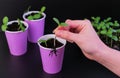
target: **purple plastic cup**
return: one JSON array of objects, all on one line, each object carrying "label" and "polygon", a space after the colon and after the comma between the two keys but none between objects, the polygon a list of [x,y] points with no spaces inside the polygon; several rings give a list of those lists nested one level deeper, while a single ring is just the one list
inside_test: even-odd
[{"label": "purple plastic cup", "polygon": [[[61,71],[62,67],[63,60],[64,56],[64,51],[66,43],[66,40],[62,39],[57,37],[56,39],[62,43],[63,43],[63,46],[62,46],[58,48],[56,48],[57,52],[56,53],[57,55],[54,54],[50,55],[50,54],[53,49],[49,48],[46,48],[40,45],[39,41],[38,44],[40,48],[40,52],[42,61],[43,69],[46,73],[51,74],[55,74]],[[53,34],[47,34],[49,35],[45,35],[39,38],[38,41],[41,40],[46,40],[50,38],[54,38],[56,36]]]},{"label": "purple plastic cup", "polygon": [[23,14],[23,19],[29,24],[28,35],[28,41],[32,42],[33,43],[37,43],[38,38],[42,36],[44,34],[44,30],[45,22],[46,15],[47,14],[43,13],[43,17],[39,19],[35,20],[29,20],[25,17],[28,15],[32,13],[37,13],[40,11],[30,11]]},{"label": "purple plastic cup", "polygon": [[[28,24],[26,22],[22,21],[22,22],[26,27],[25,31],[24,32],[22,31],[14,31],[14,32],[6,30],[5,33],[7,40],[9,48],[11,54],[15,56],[19,56],[25,54],[27,51],[27,38],[28,28]],[[8,26],[9,25],[15,22],[19,22],[16,20],[8,22]]]}]

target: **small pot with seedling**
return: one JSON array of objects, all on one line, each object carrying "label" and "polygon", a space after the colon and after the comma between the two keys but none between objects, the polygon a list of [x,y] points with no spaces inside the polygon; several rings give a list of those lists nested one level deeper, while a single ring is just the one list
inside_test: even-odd
[{"label": "small pot with seedling", "polygon": [[46,8],[47,7],[43,6],[40,11],[29,11],[29,8],[28,11],[23,14],[23,19],[29,24],[28,35],[28,41],[29,41],[33,43],[37,43],[38,38],[44,34],[44,30],[45,22],[46,14],[44,12]]},{"label": "small pot with seedling", "polygon": [[[50,74],[54,74],[60,72],[62,68],[62,64],[64,55],[64,51],[66,43],[66,40],[60,38],[55,36],[54,34],[47,34],[49,35],[45,35],[39,38],[38,40],[38,44],[40,48],[40,52],[42,61],[42,63],[44,71]],[[57,18],[53,18],[53,19],[58,25],[59,26],[67,26],[67,24],[65,23],[60,23],[58,19]]]},{"label": "small pot with seedling", "polygon": [[28,28],[28,24],[25,22],[19,19],[17,20],[9,21],[8,17],[6,15],[3,19],[3,25],[1,27],[2,31],[4,31],[7,39],[8,44],[10,51],[11,54],[17,56],[19,56],[25,54],[27,51],[27,38]]},{"label": "small pot with seedling", "polygon": [[110,47],[115,48],[115,49],[120,50],[120,42],[119,44],[120,40],[120,26],[117,20],[113,21],[112,22],[112,18],[110,17],[107,18],[102,20],[101,19],[100,17],[91,17],[92,21],[92,25],[93,25],[97,33],[103,42],[106,44]]}]

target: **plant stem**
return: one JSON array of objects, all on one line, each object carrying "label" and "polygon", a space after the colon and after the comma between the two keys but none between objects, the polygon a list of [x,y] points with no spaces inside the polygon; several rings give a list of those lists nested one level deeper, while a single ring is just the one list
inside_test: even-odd
[{"label": "plant stem", "polygon": [[111,38],[111,48],[112,46],[113,40]]},{"label": "plant stem", "polygon": [[55,35],[54,42],[54,49],[56,45],[55,46],[56,42],[56,37]]}]

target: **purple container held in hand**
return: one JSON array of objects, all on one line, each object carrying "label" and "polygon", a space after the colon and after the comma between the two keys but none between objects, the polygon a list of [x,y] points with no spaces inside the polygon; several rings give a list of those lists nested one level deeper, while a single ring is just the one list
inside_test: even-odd
[{"label": "purple container held in hand", "polygon": [[[46,48],[40,45],[39,41],[38,44],[40,48],[40,52],[42,61],[43,69],[46,73],[51,74],[55,74],[61,71],[62,67],[63,60],[64,56],[64,51],[66,43],[66,40],[62,39],[57,37],[56,39],[63,44],[61,47],[56,48],[57,52],[56,53],[57,55],[54,54],[54,52],[51,56],[50,54],[53,49],[49,48]],[[53,34],[47,34],[49,35],[45,35],[39,38],[38,41],[41,40],[46,40],[50,38],[55,38],[55,35]]]},{"label": "purple container held in hand", "polygon": [[[28,28],[28,24],[27,23],[22,21],[22,22],[26,27],[25,31],[10,31],[6,30],[5,33],[7,40],[9,48],[11,54],[15,56],[19,56],[25,54],[27,51],[27,38]],[[15,22],[19,22],[16,20],[14,21],[12,21],[8,22],[8,26],[9,25]]]},{"label": "purple container held in hand", "polygon": [[28,41],[32,42],[33,43],[37,43],[38,38],[42,36],[44,34],[44,30],[45,22],[46,14],[45,13],[41,14],[44,16],[42,18],[35,20],[29,20],[25,17],[33,13],[37,13],[40,11],[30,11],[23,14],[23,19],[27,22],[29,26],[28,33]]}]

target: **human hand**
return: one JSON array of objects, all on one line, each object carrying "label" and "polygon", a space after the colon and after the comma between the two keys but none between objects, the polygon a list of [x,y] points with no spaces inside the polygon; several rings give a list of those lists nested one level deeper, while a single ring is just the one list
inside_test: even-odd
[{"label": "human hand", "polygon": [[66,39],[67,41],[74,42],[79,46],[86,57],[90,59],[94,60],[94,55],[95,55],[101,51],[99,50],[101,50],[107,46],[100,40],[100,39],[94,29],[90,21],[88,20],[66,20],[66,23],[70,26],[64,27],[59,26],[52,32],[54,32],[56,36]]}]

